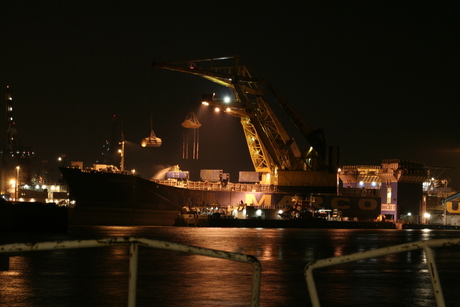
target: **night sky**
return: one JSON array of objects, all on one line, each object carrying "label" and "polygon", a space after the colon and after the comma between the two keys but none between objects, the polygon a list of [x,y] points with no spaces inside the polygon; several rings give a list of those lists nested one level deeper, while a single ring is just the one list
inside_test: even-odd
[{"label": "night sky", "polygon": [[[17,130],[23,145],[33,147],[39,160],[47,159],[52,170],[56,170],[58,156],[65,154],[68,160],[79,160],[89,167],[101,156],[103,142],[111,137],[112,115],[121,116],[126,140],[126,169],[134,168],[147,178],[168,165],[179,164],[183,170],[191,171],[192,179],[197,179],[199,169],[221,169],[232,174],[231,181],[238,181],[238,170],[253,170],[238,119],[225,114],[217,114],[200,108],[201,93],[227,94],[229,90],[197,76],[151,68],[151,62],[181,61],[238,54],[247,66],[272,83],[313,128],[324,128],[328,144],[340,146],[340,165],[380,165],[382,159],[399,159],[419,161],[427,165],[448,167],[444,174],[452,179],[451,186],[460,190],[459,77],[458,34],[460,15],[454,1],[172,1],[3,1],[0,5],[0,83],[3,89],[8,85],[12,86]],[[201,122],[199,160],[182,160],[183,129],[180,125],[190,111],[196,112]],[[140,140],[149,135],[151,114],[155,133],[164,140],[161,148],[141,148]],[[6,132],[5,123],[2,119],[0,128]]]}]

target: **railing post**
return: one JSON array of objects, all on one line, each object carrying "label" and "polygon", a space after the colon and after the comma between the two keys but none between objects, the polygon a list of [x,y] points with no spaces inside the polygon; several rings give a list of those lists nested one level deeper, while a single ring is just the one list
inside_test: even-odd
[{"label": "railing post", "polygon": [[[253,307],[257,307],[259,306],[260,296],[261,273],[261,265],[257,258],[254,258],[253,265],[253,276],[252,289],[252,293],[251,306]],[[247,258],[250,259],[250,257]]]},{"label": "railing post", "polygon": [[304,274],[307,284],[307,286],[310,297],[311,302],[313,307],[319,307],[320,303],[316,285],[313,274],[313,268],[312,270],[310,264],[307,264],[307,265],[304,270]]},{"label": "railing post", "polygon": [[128,303],[128,307],[135,307],[136,305],[137,280],[138,260],[138,246],[137,242],[132,242],[130,243],[129,266],[129,282]]},{"label": "railing post", "polygon": [[425,253],[427,264],[429,271],[432,284],[435,297],[437,304],[438,307],[445,307],[445,303],[442,289],[435,261],[432,250],[429,246],[423,245],[423,249]]}]

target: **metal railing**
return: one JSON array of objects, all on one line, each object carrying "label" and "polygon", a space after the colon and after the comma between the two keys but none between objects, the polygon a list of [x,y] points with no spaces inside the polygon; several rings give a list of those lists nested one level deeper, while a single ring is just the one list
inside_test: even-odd
[{"label": "metal railing", "polygon": [[34,243],[20,243],[0,245],[0,253],[11,253],[66,249],[90,248],[106,246],[121,245],[130,245],[129,260],[129,278],[128,307],[136,307],[137,274],[138,268],[138,247],[142,246],[160,249],[175,251],[204,256],[229,260],[239,262],[248,263],[253,265],[251,306],[255,307],[259,306],[261,274],[261,266],[259,260],[254,256],[191,246],[187,245],[143,238],[127,237],[121,238],[111,238],[92,240],[78,240]]},{"label": "metal railing", "polygon": [[311,301],[313,307],[319,307],[320,305],[319,299],[313,274],[314,269],[347,263],[365,259],[374,258],[391,254],[413,251],[414,250],[423,249],[426,257],[426,262],[431,280],[437,305],[440,307],[444,307],[445,303],[441,285],[433,253],[432,248],[445,247],[460,246],[460,238],[453,239],[442,239],[419,241],[403,244],[362,252],[341,256],[323,259],[313,262],[308,263],[304,269],[304,273]]},{"label": "metal railing", "polygon": [[271,185],[263,184],[235,183],[229,183],[224,186],[221,182],[213,182],[191,181],[172,180],[158,179],[152,179],[153,182],[163,185],[181,188],[186,188],[192,190],[200,190],[223,191],[248,192],[278,192],[275,186]]}]

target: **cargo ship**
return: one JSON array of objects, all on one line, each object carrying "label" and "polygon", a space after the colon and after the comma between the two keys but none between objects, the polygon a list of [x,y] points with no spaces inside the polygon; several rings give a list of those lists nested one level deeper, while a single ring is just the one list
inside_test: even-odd
[{"label": "cargo ship", "polygon": [[[69,224],[94,225],[109,225],[186,226],[219,227],[312,228],[394,228],[394,223],[375,220],[380,215],[380,198],[375,196],[341,196],[327,193],[294,193],[283,191],[278,187],[256,183],[233,183],[222,181],[191,181],[186,179],[188,172],[170,171],[167,179],[146,179],[129,172],[121,172],[112,167],[83,170],[77,167],[61,167],[60,170],[69,187],[71,198],[75,200],[75,205],[70,216]],[[339,211],[331,205],[341,202],[348,204]],[[220,170],[203,170],[207,174],[218,174]],[[371,205],[362,207],[363,201]],[[326,192],[328,187],[321,187]]]},{"label": "cargo ship", "polygon": [[[233,56],[172,63],[152,63],[152,67],[196,75],[228,88],[232,94],[221,99],[212,94],[203,94],[202,103],[240,119],[254,169],[250,172],[241,172],[237,183],[229,182],[230,176],[222,170],[200,170],[200,181],[191,181],[188,172],[173,167],[163,179],[146,179],[124,170],[122,153],[120,166],[94,166],[85,170],[81,164],[59,169],[69,186],[70,196],[76,200],[76,205],[70,221],[75,224],[117,225],[181,225],[257,227],[263,223],[267,227],[278,227],[275,225],[298,225],[295,227],[340,227],[336,223],[349,219],[343,227],[359,227],[355,223],[365,220],[374,220],[380,215],[380,198],[368,197],[370,206],[363,206],[363,200],[350,196],[340,215],[340,221],[333,214],[331,204],[337,190],[338,148],[326,144],[323,129],[313,129],[267,81],[253,76],[249,69],[241,63],[238,56]],[[291,120],[289,131],[295,128],[302,137],[300,144],[296,142],[278,116],[279,111],[275,111],[272,101],[277,102],[276,107],[283,109]],[[142,147],[161,147],[161,139],[157,138],[152,129],[151,137],[143,139]],[[200,125],[192,115],[181,124],[184,128],[196,130]],[[125,142],[121,141],[121,153]]]}]

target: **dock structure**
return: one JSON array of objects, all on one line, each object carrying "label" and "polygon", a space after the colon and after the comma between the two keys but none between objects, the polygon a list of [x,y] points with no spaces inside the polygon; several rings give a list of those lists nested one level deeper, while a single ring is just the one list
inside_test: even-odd
[{"label": "dock structure", "polygon": [[341,182],[339,189],[340,193],[347,194],[353,193],[363,195],[373,194],[381,196],[381,213],[386,216],[395,221],[409,218],[411,222],[418,223],[422,221],[423,214],[421,206],[423,202],[423,184],[426,180],[428,175],[428,171],[423,163],[411,161],[395,159],[387,159],[382,161],[381,165],[367,165],[345,166],[338,173],[338,178]]}]

